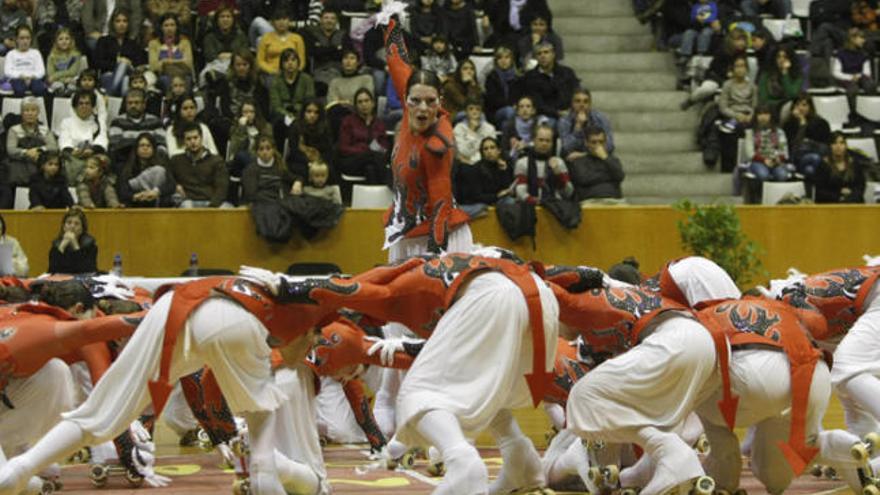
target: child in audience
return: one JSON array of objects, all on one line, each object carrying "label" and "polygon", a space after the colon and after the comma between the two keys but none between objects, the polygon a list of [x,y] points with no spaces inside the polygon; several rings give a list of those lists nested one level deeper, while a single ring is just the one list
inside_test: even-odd
[{"label": "child in audience", "polygon": [[170,124],[172,118],[176,113],[176,106],[182,97],[190,93],[189,82],[186,77],[179,75],[171,76],[171,81],[167,91],[162,102],[162,112],[160,116],[162,118],[165,125]]},{"label": "child in audience", "polygon": [[109,162],[109,156],[102,154],[94,154],[87,159],[82,175],[77,185],[78,204],[86,208],[117,208],[122,206],[118,199],[115,187],[115,177],[108,172]]},{"label": "child in audience", "polygon": [[271,136],[265,135],[257,136],[255,159],[242,173],[242,191],[241,204],[248,204],[258,201],[275,201],[291,195],[297,195],[302,193],[303,184],[301,179],[295,180],[285,167],[281,155],[277,150]]},{"label": "child in audience", "polygon": [[162,103],[162,97],[160,93],[150,88],[144,72],[141,70],[134,70],[129,79],[128,90],[135,89],[140,89],[146,92],[146,113],[154,115],[161,115]]},{"label": "child in audience", "polygon": [[845,90],[850,101],[850,106],[854,109],[855,96],[860,90],[867,93],[873,93],[876,89],[876,83],[873,77],[871,60],[864,48],[866,39],[864,32],[860,28],[853,27],[848,30],[848,38],[843,48],[837,51],[832,61],[831,72],[838,85]]},{"label": "child in audience", "polygon": [[4,74],[9,80],[9,84],[16,97],[23,97],[28,90],[36,96],[41,96],[45,94],[47,88],[44,80],[45,74],[45,67],[43,57],[37,49],[31,48],[32,36],[32,29],[27,25],[21,25],[16,30],[16,49],[7,52],[4,62]]},{"label": "child in audience", "polygon": [[789,179],[790,173],[787,167],[787,160],[788,148],[785,133],[776,124],[773,110],[769,105],[763,104],[756,108],[752,128],[746,132],[745,141],[745,155],[752,161],[749,169],[759,180],[784,181]]},{"label": "child in audience", "polygon": [[76,88],[76,79],[85,68],[85,61],[75,45],[70,30],[66,28],[61,28],[56,32],[54,43],[47,60],[47,80],[50,92],[57,96],[69,96]]},{"label": "child in audience", "polygon": [[437,34],[433,36],[430,47],[421,58],[421,65],[423,70],[435,72],[442,82],[445,82],[448,77],[454,72],[457,67],[457,62],[445,36],[441,34]]},{"label": "child in audience", "polygon": [[678,51],[681,58],[688,59],[694,54],[695,47],[697,53],[701,55],[707,54],[711,46],[711,42],[714,35],[721,33],[721,24],[719,19],[717,2],[710,0],[697,0],[691,7],[690,21],[691,23],[690,27],[683,33],[681,45]]},{"label": "child in audience", "polygon": [[256,103],[252,100],[248,99],[241,104],[237,118],[231,130],[231,136],[228,144],[227,157],[227,165],[230,177],[236,179],[230,182],[230,201],[234,204],[238,203],[238,188],[236,183],[246,166],[254,160],[258,136],[263,135],[272,136],[272,128],[258,112]]},{"label": "child in audience", "polygon": [[103,93],[103,89],[98,87],[98,75],[96,69],[84,69],[79,75],[76,81],[76,86],[78,90],[92,91],[95,95],[95,107],[98,117],[105,128],[109,128],[108,124],[106,95]]},{"label": "child in audience", "polygon": [[338,185],[331,185],[327,184],[329,176],[329,167],[324,161],[314,161],[309,164],[308,185],[304,186],[302,190],[303,194],[328,200],[338,205],[342,205],[341,191]]},{"label": "child in audience", "polygon": [[495,137],[496,133],[495,127],[487,122],[482,111],[482,103],[478,100],[471,100],[467,102],[465,113],[467,118],[455,125],[454,129],[456,154],[456,162],[467,165],[473,165],[481,159],[481,152],[480,147],[483,140],[489,137]]},{"label": "child in audience", "polygon": [[73,206],[73,200],[68,189],[68,183],[64,175],[61,171],[61,161],[60,156],[56,151],[41,152],[38,164],[40,171],[32,177],[29,187],[30,208],[35,210],[50,209],[64,209]]}]

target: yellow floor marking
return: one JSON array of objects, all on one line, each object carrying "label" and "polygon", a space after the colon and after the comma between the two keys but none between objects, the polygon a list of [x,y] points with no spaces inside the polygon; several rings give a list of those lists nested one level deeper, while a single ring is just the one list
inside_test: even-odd
[{"label": "yellow floor marking", "polygon": [[154,470],[157,474],[169,476],[183,476],[196,474],[202,470],[201,466],[194,464],[181,464],[179,465],[160,465],[155,467]]},{"label": "yellow floor marking", "polygon": [[406,478],[398,477],[392,477],[375,480],[362,480],[346,479],[330,478],[329,481],[332,484],[342,484],[366,487],[375,488],[396,488],[410,485],[410,482]]}]

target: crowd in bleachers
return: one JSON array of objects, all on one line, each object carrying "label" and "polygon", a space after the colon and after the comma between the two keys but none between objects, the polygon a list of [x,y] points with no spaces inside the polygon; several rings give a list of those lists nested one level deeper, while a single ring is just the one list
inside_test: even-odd
[{"label": "crowd in bleachers", "polygon": [[[0,179],[0,209],[29,203],[30,208],[65,208],[77,203],[85,207],[226,207],[304,195],[349,204],[353,185],[384,185],[389,181],[388,161],[404,107],[387,76],[382,29],[374,24],[379,2],[372,0],[268,0],[239,2],[232,0],[5,0],[0,7],[3,125],[7,157]],[[412,0],[403,21],[411,60],[442,77],[444,107],[455,123],[456,153],[455,189],[458,200],[477,215],[500,198],[523,196],[513,185],[529,183],[529,162],[537,147],[540,164],[550,158],[557,179],[542,183],[541,193],[576,200],[619,199],[623,170],[615,156],[610,120],[592,107],[591,96],[572,69],[563,64],[563,40],[552,28],[553,16],[545,0]],[[550,149],[534,145],[549,132]],[[604,142],[600,152],[588,142]]]},{"label": "crowd in bleachers", "polygon": [[878,6],[876,0],[699,0],[658,2],[635,0],[643,21],[651,20],[658,45],[672,51],[679,72],[679,86],[689,92],[682,109],[700,104],[701,118],[698,136],[706,166],[712,168],[720,159],[722,172],[735,172],[735,187],[754,181],[803,181],[817,202],[864,202],[866,180],[880,180],[874,136],[880,122],[871,109],[880,104],[877,94]]}]

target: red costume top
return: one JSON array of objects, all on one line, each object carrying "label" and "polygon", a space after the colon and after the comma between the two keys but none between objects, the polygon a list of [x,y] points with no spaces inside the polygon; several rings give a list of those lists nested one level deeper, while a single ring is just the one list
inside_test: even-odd
[{"label": "red costume top", "polygon": [[[452,124],[446,111],[439,107],[440,102],[438,98],[438,122],[423,133],[412,133],[408,112],[404,112],[392,157],[393,189],[394,201],[384,217],[386,247],[396,242],[402,237],[428,236],[428,249],[434,253],[446,248],[449,232],[457,226],[467,222],[467,214],[455,207],[452,191],[452,165],[454,154],[454,141]],[[388,69],[397,93],[405,105],[407,100],[407,82],[412,72],[403,38],[396,21],[392,20],[386,32],[386,49]]]},{"label": "red costume top", "polygon": [[559,337],[555,359],[553,379],[544,397],[545,402],[555,403],[566,407],[571,387],[591,369],[600,364],[606,357],[593,352],[589,345],[579,339],[571,341]]},{"label": "red costume top", "polygon": [[[823,354],[812,345],[807,321],[800,318],[800,313],[784,303],[749,297],[745,299],[720,301],[698,312],[699,319],[714,336],[723,334],[734,351],[738,348],[750,348],[756,345],[776,348],[785,352],[790,364],[792,405],[791,412],[791,426],[788,443],[778,442],[780,448],[796,474],[800,474],[819,450],[807,446],[805,430],[810,389],[815,365]],[[716,345],[722,377],[723,399],[718,403],[731,430],[735,424],[736,406],[739,399],[732,395],[729,376],[729,358],[726,345],[720,349]]]},{"label": "red costume top", "polygon": [[595,269],[583,267],[560,267],[549,268],[546,273],[546,280],[550,283],[559,302],[560,321],[579,331],[585,340],[598,352],[614,355],[621,354],[639,342],[642,330],[657,316],[667,311],[674,310],[689,311],[686,306],[664,297],[657,293],[638,287],[613,288],[595,288],[601,286],[601,279],[589,274]]},{"label": "red costume top", "polygon": [[62,358],[69,362],[86,361],[95,383],[109,366],[111,359],[105,342],[130,336],[140,322],[144,313],[139,313],[79,320],[61,308],[38,303],[19,305],[15,312],[0,321],[0,390],[5,387],[10,378],[31,376],[53,358]]},{"label": "red costume top", "polygon": [[270,342],[275,346],[289,342],[313,328],[326,325],[336,318],[337,310],[344,307],[361,313],[375,320],[401,322],[424,337],[428,337],[444,312],[452,303],[461,285],[473,274],[487,270],[502,272],[523,291],[528,308],[533,338],[533,373],[526,376],[536,404],[542,399],[544,385],[550,380],[550,374],[543,371],[546,360],[542,311],[538,289],[529,266],[508,260],[456,254],[439,257],[412,258],[400,264],[375,268],[353,278],[309,279],[297,282],[283,281],[276,297],[256,284],[241,278],[212,277],[180,285],[175,289],[165,330],[158,381],[148,383],[156,412],[161,412],[171,388],[168,382],[173,348],[186,320],[194,309],[209,297],[222,296],[233,299],[254,315],[265,325],[271,336]]},{"label": "red costume top", "polygon": [[880,267],[859,267],[833,270],[806,277],[803,281],[783,290],[781,299],[794,307],[818,313],[827,321],[826,327],[815,321],[810,325],[813,337],[819,340],[826,340],[846,333],[863,312],[865,299],[880,275]]}]

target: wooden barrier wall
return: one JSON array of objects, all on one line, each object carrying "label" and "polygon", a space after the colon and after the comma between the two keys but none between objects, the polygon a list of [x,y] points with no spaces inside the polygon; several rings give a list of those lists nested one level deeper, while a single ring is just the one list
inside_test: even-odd
[{"label": "wooden barrier wall", "polygon": [[[285,245],[273,245],[256,236],[248,210],[132,210],[94,210],[88,212],[89,229],[99,245],[99,269],[110,269],[114,253],[121,253],[125,275],[174,276],[187,268],[191,253],[197,253],[201,267],[236,269],[242,263],[282,271],[293,261],[332,261],[351,274],[385,261],[387,254],[381,250],[382,240],[381,210],[348,210],[336,228],[308,242],[297,236]],[[526,258],[566,264],[588,264],[606,268],[630,254],[641,261],[645,273],[656,271],[665,261],[682,255],[676,223],[683,215],[669,207],[634,207],[596,207],[583,210],[583,222],[575,231],[566,231],[544,212],[538,213],[538,231],[534,250],[528,238],[511,244],[497,223],[493,213],[471,223],[476,242],[511,248]],[[880,254],[880,207],[860,205],[744,206],[738,208],[745,232],[764,248],[763,262],[771,276],[780,276],[792,265],[809,272],[859,264],[864,253]],[[19,239],[30,261],[32,276],[47,270],[49,248],[59,229],[62,212],[3,211],[8,233]]]}]

